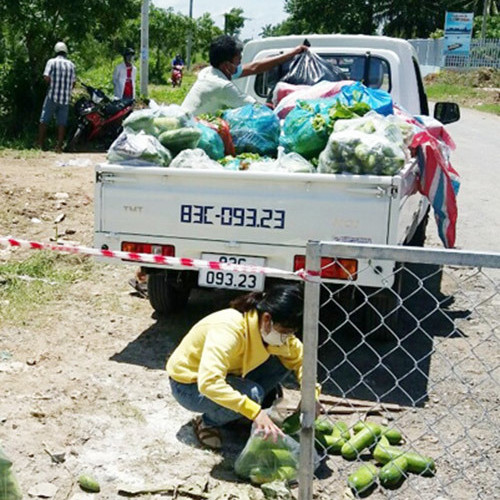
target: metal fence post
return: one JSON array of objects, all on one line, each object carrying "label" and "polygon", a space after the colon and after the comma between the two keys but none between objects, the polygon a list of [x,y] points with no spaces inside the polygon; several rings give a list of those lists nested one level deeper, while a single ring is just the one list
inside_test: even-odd
[{"label": "metal fence post", "polygon": [[[314,464],[314,431],[315,409],[315,391],[317,368],[317,354],[320,296],[320,278],[314,281],[309,280],[305,282],[303,337],[304,350],[303,361],[303,374],[301,392],[301,412],[300,455],[299,484],[299,500],[312,500],[313,496]],[[306,252],[306,270],[315,273],[319,276],[321,247],[320,242],[308,242]]]}]

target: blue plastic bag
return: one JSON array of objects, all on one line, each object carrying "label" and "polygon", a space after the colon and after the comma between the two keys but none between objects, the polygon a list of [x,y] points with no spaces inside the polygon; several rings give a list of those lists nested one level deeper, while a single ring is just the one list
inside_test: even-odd
[{"label": "blue plastic bag", "polygon": [[228,122],[236,153],[239,154],[247,152],[256,153],[263,156],[275,156],[279,142],[280,128],[279,118],[268,107],[258,104],[249,104],[241,107],[225,111],[222,118]]},{"label": "blue plastic bag", "polygon": [[284,121],[280,138],[280,145],[284,147],[285,152],[295,152],[308,159],[318,156],[320,152],[324,149],[327,143],[330,131],[329,126],[330,122],[329,111],[336,101],[336,99],[323,99],[298,101],[295,107],[286,117]]},{"label": "blue plastic bag", "polygon": [[351,105],[357,102],[362,102],[367,104],[376,112],[385,116],[393,114],[393,106],[392,99],[389,93],[383,90],[368,88],[360,82],[357,82],[351,85],[344,86],[341,90],[334,98],[347,105]]},{"label": "blue plastic bag", "polygon": [[223,158],[225,154],[224,149],[224,144],[221,138],[217,132],[213,129],[201,123],[197,123],[196,127],[201,130],[202,134],[199,142],[197,148],[204,150],[211,159],[216,160]]}]

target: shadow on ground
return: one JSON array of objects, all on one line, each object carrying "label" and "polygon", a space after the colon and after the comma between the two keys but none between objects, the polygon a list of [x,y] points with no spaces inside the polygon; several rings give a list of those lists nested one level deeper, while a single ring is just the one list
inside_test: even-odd
[{"label": "shadow on ground", "polygon": [[117,362],[139,365],[151,369],[165,370],[166,360],[192,326],[203,317],[217,310],[228,307],[229,301],[235,296],[235,292],[220,290],[206,290],[194,289],[186,308],[164,317],[158,316],[154,312],[152,316],[155,322],[130,343],[120,352],[113,355],[110,359]]},{"label": "shadow on ground", "polygon": [[[398,294],[402,300],[397,313],[388,314],[382,313],[371,305],[364,294],[352,300],[352,305],[346,309],[344,299],[341,303],[331,299],[329,290],[322,289],[320,317],[318,381],[322,384],[324,393],[351,398],[396,403],[407,406],[422,406],[427,401],[430,365],[437,337],[451,338],[465,336],[456,326],[456,320],[470,318],[471,311],[457,308],[453,295],[442,295],[441,290],[441,271],[437,266],[421,265],[407,265],[404,270],[402,285]],[[367,321],[367,308],[372,318]]]}]

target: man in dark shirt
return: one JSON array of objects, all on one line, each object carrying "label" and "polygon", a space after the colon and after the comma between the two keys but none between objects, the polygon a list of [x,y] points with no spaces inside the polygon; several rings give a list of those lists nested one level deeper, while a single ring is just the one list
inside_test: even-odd
[{"label": "man in dark shirt", "polygon": [[55,114],[58,129],[57,136],[56,152],[61,152],[65,134],[68,117],[69,106],[71,93],[76,81],[75,64],[67,58],[68,49],[64,42],[57,42],[54,48],[57,57],[52,58],[47,61],[43,75],[45,80],[48,84],[48,91],[45,98],[40,119],[38,139],[37,143],[40,148],[44,146],[48,124]]}]

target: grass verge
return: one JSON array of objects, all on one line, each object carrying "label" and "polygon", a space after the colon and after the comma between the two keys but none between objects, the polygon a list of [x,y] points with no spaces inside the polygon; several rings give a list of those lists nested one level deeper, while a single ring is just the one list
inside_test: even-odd
[{"label": "grass verge", "polygon": [[36,251],[26,259],[21,261],[0,263],[0,322],[22,322],[23,318],[27,318],[42,305],[63,297],[69,286],[79,280],[88,278],[93,268],[93,261],[87,257],[56,254],[49,251]]},{"label": "grass verge", "polygon": [[500,115],[500,71],[492,68],[479,68],[481,69],[470,71],[456,71],[446,70],[436,74],[428,75],[425,79],[425,85],[428,98],[433,101],[451,101],[456,102],[462,106]]}]

